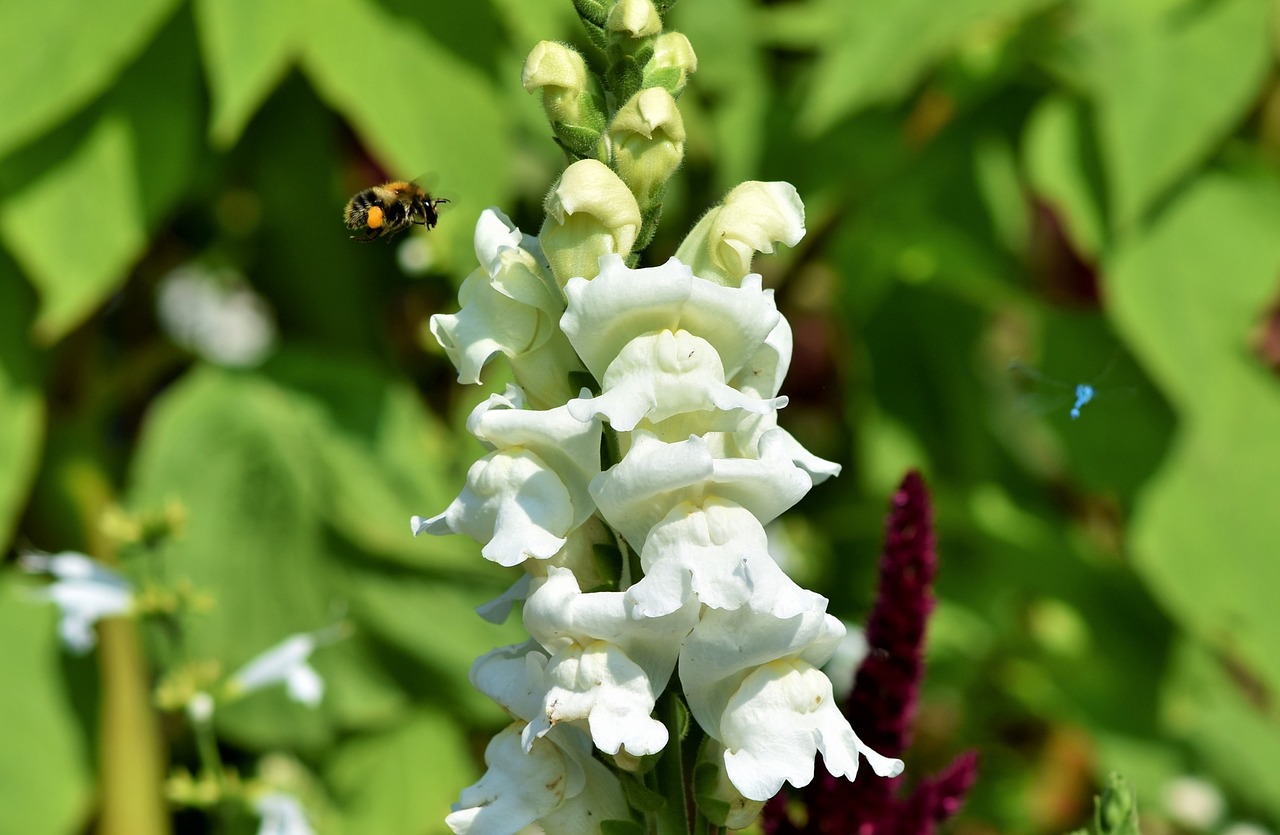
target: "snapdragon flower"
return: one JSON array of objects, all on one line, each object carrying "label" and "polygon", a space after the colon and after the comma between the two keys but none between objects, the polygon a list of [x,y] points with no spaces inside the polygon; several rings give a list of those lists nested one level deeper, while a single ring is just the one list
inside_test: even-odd
[{"label": "snapdragon flower", "polygon": [[257,691],[276,684],[284,684],[289,697],[296,702],[311,707],[318,706],[323,696],[324,680],[309,662],[310,656],[316,649],[337,639],[340,628],[332,627],[314,632],[294,634],[251,659],[228,678],[225,688],[227,696],[235,697]]},{"label": "snapdragon flower", "polygon": [[304,808],[297,798],[282,792],[269,792],[257,798],[253,803],[254,809],[259,815],[261,819],[258,835],[314,835],[314,831],[307,820]]},{"label": "snapdragon flower", "polygon": [[693,788],[656,806],[635,793],[636,773],[650,786],[649,770],[667,768],[682,782],[681,735],[696,732],[718,787],[698,812],[718,825],[744,826],[785,782],[801,787],[811,782],[818,753],[832,774],[852,778],[864,756],[878,775],[897,775],[903,764],[864,745],[835,703],[830,680],[819,669],[839,643],[845,628],[827,612],[827,599],[794,583],[770,557],[765,527],[840,467],[812,454],[777,422],[788,399],[779,392],[792,357],[792,331],[751,265],[754,254],[797,243],[804,234],[804,206],[789,183],[744,182],[700,220],[671,259],[656,267],[634,267],[659,222],[667,181],[684,158],[685,128],[676,100],[698,62],[686,37],[663,30],[668,1],[579,0],[574,7],[611,66],[594,76],[578,53],[557,44],[541,43],[526,62],[524,84],[541,95],[557,140],[574,160],[547,194],[538,239],[525,235],[495,208],[482,213],[475,236],[479,268],[462,283],[459,313],[432,316],[431,330],[459,371],[459,382],[477,383],[488,360],[501,353],[511,364],[516,383],[475,408],[467,427],[489,451],[469,469],[462,491],[445,509],[411,519],[414,534],[465,534],[480,543],[482,557],[523,572],[507,593],[480,609],[486,618],[501,619],[521,600],[529,642],[489,652],[474,664],[470,680],[514,720],[488,745],[485,776],[463,792],[446,823],[458,834],[511,835],[532,824],[555,833],[597,833],[605,822],[664,813],[683,819]]},{"label": "snapdragon flower", "polygon": [[30,553],[20,557],[20,564],[28,572],[50,574],[56,578],[55,582],[34,592],[35,596],[55,603],[60,611],[59,633],[65,647],[73,653],[84,654],[98,643],[94,628],[98,621],[110,617],[127,615],[133,611],[135,600],[133,586],[121,575],[83,554],[71,551],[50,555]]}]

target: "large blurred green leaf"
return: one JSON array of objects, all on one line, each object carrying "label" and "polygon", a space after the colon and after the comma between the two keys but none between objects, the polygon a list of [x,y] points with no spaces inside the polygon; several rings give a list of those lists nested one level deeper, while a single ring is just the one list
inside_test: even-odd
[{"label": "large blurred green leaf", "polygon": [[1251,803],[1263,805],[1272,816],[1280,816],[1280,783],[1275,778],[1275,764],[1280,761],[1280,722],[1275,713],[1274,690],[1260,689],[1230,654],[1216,653],[1193,641],[1185,641],[1179,650],[1164,688],[1162,712],[1164,720],[1175,735],[1195,746],[1225,783]]},{"label": "large blurred green leaf", "polygon": [[17,516],[23,508],[39,462],[44,433],[45,400],[38,383],[35,352],[27,337],[34,306],[27,291],[19,280],[13,263],[0,255],[0,415],[4,415],[0,422],[0,548],[10,542]]},{"label": "large blurred green leaf", "polygon": [[[35,326],[41,339],[55,341],[88,314],[121,281],[123,273],[146,244],[145,221],[137,184],[135,139],[128,121],[114,114],[101,119],[74,154],[29,187],[11,195],[0,207],[0,234],[41,295],[41,315]],[[87,197],[86,184],[93,184],[93,222],[70,218],[71,207],[81,206]]]},{"label": "large blurred green leaf", "polygon": [[291,0],[264,2],[257,0],[197,0],[195,5],[203,58],[213,97],[213,111],[209,130],[213,141],[225,148],[236,141],[248,120],[282,77],[300,49],[306,12],[305,6]]},{"label": "large blurred green leaf", "polygon": [[[170,10],[177,5],[176,0],[118,0],[108,3],[86,3],[75,0],[50,0],[39,3],[11,2],[0,4],[0,55],[4,55],[5,69],[0,78],[0,157],[54,125],[112,83],[118,71],[147,43]],[[95,210],[93,215],[101,220],[102,214]],[[63,217],[65,211],[49,217]]]},{"label": "large blurred green leaf", "polygon": [[149,234],[185,190],[194,164],[199,107],[192,39],[186,16],[178,15],[81,125],[71,125],[44,144],[33,146],[6,160],[5,173],[13,191],[0,196],[0,235],[41,297],[40,312],[34,328],[37,339],[53,343],[75,327],[124,281],[131,266],[147,245]]},{"label": "large blurred green leaf", "polygon": [[342,807],[346,832],[385,835],[443,835],[449,831],[443,821],[460,788],[474,781],[476,776],[465,738],[459,732],[455,723],[444,714],[421,712],[410,721],[395,729],[380,734],[353,738],[339,748],[326,769],[326,778],[338,803]]},{"label": "large blurred green leaf", "polygon": [[[510,162],[506,142],[511,123],[498,105],[501,98],[477,67],[461,60],[415,21],[395,17],[370,0],[318,0],[309,10],[307,35],[302,61],[305,72],[327,103],[346,117],[366,145],[389,171],[406,179],[427,172],[438,172],[442,190],[456,194],[462,203],[434,234],[449,235],[461,252],[469,250],[473,221],[485,207],[502,201],[507,193]],[[476,43],[476,50],[493,49],[492,43]],[[518,78],[502,79],[505,84],[518,84]]]},{"label": "large blurred green leaf", "polygon": [[822,0],[789,8],[788,14],[808,16],[816,25],[813,29],[823,48],[802,118],[804,126],[811,132],[819,132],[867,105],[901,96],[935,62],[966,38],[1003,27],[1049,4],[1050,0],[955,0],[943,4],[930,0],[902,0],[890,4],[861,0]]},{"label": "large blurred green leaf", "polygon": [[1269,0],[1221,0],[1209,3],[1178,3],[1172,10],[1151,5],[1100,0],[1088,4],[1080,35],[1083,78],[1097,107],[1098,129],[1113,205],[1113,221],[1120,230],[1134,223],[1162,193],[1193,167],[1243,119],[1265,78],[1269,64]]},{"label": "large blurred green leaf", "polygon": [[1280,265],[1280,185],[1273,176],[1257,171],[1206,177],[1185,194],[1150,231],[1120,253],[1112,270],[1111,297],[1117,323],[1181,417],[1173,451],[1141,500],[1130,531],[1137,565],[1172,614],[1205,643],[1230,653],[1252,668],[1274,690],[1280,687],[1280,611],[1274,604],[1274,589],[1280,586],[1280,528],[1275,523],[1275,486],[1280,479],[1280,385],[1248,352],[1249,333],[1274,297]]},{"label": "large blurred green leaf", "polygon": [[1102,186],[1093,155],[1083,103],[1059,94],[1042,99],[1029,119],[1023,140],[1023,151],[1028,177],[1038,197],[1046,201],[1063,220],[1071,243],[1083,254],[1095,258],[1099,256],[1106,240],[1106,223],[1103,213]]},{"label": "large blurred green leaf", "polygon": [[26,597],[29,589],[0,576],[0,686],[0,809],[0,832],[4,835],[70,835],[82,831],[92,795],[92,772],[90,754],[71,703],[57,634],[56,607]]},{"label": "large blurred green leaf", "polygon": [[[443,661],[430,667],[455,684],[441,695],[468,693],[464,680],[472,658],[495,645],[493,636],[463,625],[442,642],[437,626],[463,618],[481,623],[470,608],[502,591],[501,580],[475,584],[486,567],[473,543],[461,537],[412,537],[408,517],[442,509],[456,490],[444,429],[428,418],[411,391],[366,366],[294,352],[270,365],[271,377],[198,368],[167,392],[152,411],[135,464],[132,504],[154,505],[173,495],[187,506],[191,530],[172,547],[173,573],[213,593],[219,603],[213,614],[191,619],[193,653],[219,658],[231,669],[292,633],[319,628],[341,614],[385,637],[388,606],[400,608],[423,627],[406,639],[414,658]],[[404,701],[395,697],[392,679],[412,671],[381,671],[351,652],[323,649],[316,665],[333,678],[333,697],[318,714],[289,703],[281,692],[255,694],[223,713],[227,731],[248,745],[319,744],[333,727],[366,724],[397,711]],[[433,569],[434,580],[402,570],[392,589],[378,591],[365,580],[380,577],[373,556]],[[462,585],[441,579],[449,571],[469,577]],[[357,704],[358,691],[375,704]]]}]

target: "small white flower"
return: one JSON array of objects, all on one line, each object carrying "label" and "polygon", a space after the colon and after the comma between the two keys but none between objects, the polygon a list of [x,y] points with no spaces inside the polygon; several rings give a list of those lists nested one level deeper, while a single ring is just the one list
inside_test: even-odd
[{"label": "small white flower", "polygon": [[799,586],[782,572],[769,554],[766,532],[754,515],[737,504],[713,497],[700,506],[689,501],[679,504],[651,530],[640,555],[645,577],[626,591],[626,598],[643,618],[661,616],[682,607],[692,594],[702,604],[716,609],[736,609],[743,606],[784,619],[825,604],[824,598]]},{"label": "small white flower", "polygon": [[816,668],[830,658],[845,632],[838,620],[826,614],[824,604],[786,620],[758,614],[745,607],[734,611],[708,609],[685,642],[680,657],[680,677],[691,713],[705,732],[725,746],[725,769],[734,786],[749,800],[768,800],[787,782],[799,788],[811,782],[816,752],[821,752],[828,772],[853,779],[862,753],[880,776],[895,776],[902,771],[902,761],[881,756],[860,741],[834,702],[830,681]]},{"label": "small white flower", "polygon": [[82,654],[93,648],[97,641],[93,625],[105,618],[126,615],[132,611],[134,602],[133,587],[125,578],[85,555],[73,552],[63,552],[55,555],[27,554],[20,559],[21,566],[30,573],[49,573],[58,580],[48,586],[34,591],[35,596],[55,603],[60,611],[59,633],[65,647],[72,652]]},{"label": "small white flower", "polygon": [[804,207],[795,188],[790,183],[747,181],[732,189],[720,204],[702,217],[677,250],[676,258],[692,267],[697,275],[733,286],[750,273],[752,260],[756,252],[771,253],[778,242],[793,246],[805,235]]},{"label": "small white flower", "polygon": [[324,680],[308,662],[311,654],[319,647],[336,639],[335,631],[331,629],[293,635],[250,660],[227,680],[227,688],[232,695],[246,694],[283,682],[290,699],[314,708],[323,697]]},{"label": "small white flower", "polygon": [[257,835],[314,835],[314,831],[307,821],[304,808],[295,797],[281,792],[270,792],[254,800],[254,808],[261,818],[261,823]]},{"label": "small white flower", "polygon": [[485,750],[486,772],[478,782],[464,789],[445,822],[456,835],[511,835],[538,821],[546,831],[561,835],[594,835],[605,820],[630,820],[630,812],[620,783],[608,768],[593,758],[590,739],[578,729],[566,726],[542,739],[536,739],[527,753],[521,743],[522,722],[514,723],[494,737]]},{"label": "small white flower", "polygon": [[656,701],[675,668],[681,641],[697,620],[699,605],[694,601],[665,617],[648,619],[640,626],[621,592],[582,593],[571,570],[550,567],[548,575],[526,602],[523,619],[531,635],[551,654],[545,669],[548,686],[539,715],[533,718],[524,733],[525,746],[560,722],[585,721],[597,748],[612,755],[624,747],[631,756],[642,756],[662,750],[669,735],[664,725],[650,717]]}]

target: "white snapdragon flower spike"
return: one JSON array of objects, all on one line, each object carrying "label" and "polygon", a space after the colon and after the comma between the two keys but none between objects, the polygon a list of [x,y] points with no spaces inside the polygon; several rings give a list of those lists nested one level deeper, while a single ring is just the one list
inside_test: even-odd
[{"label": "white snapdragon flower spike", "polygon": [[314,831],[307,820],[303,806],[294,796],[280,792],[270,792],[254,800],[254,808],[262,820],[257,835],[316,835]]},{"label": "white snapdragon flower spike", "polygon": [[666,726],[650,717],[657,698],[666,686],[678,658],[680,642],[698,620],[698,606],[694,600],[663,617],[647,619],[640,628],[623,592],[582,593],[572,571],[554,567],[526,603],[523,619],[532,637],[552,654],[545,669],[550,685],[543,699],[542,709],[523,734],[526,746],[560,722],[585,721],[597,748],[611,755],[623,748],[633,757],[660,752],[669,738]]},{"label": "white snapdragon flower spike", "polygon": [[246,694],[277,684],[284,684],[289,697],[299,703],[313,708],[321,702],[324,690],[324,680],[309,662],[310,656],[318,647],[336,640],[335,630],[323,630],[315,632],[292,635],[252,659],[228,678],[227,691],[233,696]]},{"label": "white snapdragon flower spike", "polygon": [[826,613],[824,604],[784,621],[748,610],[707,610],[683,646],[680,662],[680,675],[691,713],[707,733],[726,747],[724,762],[728,778],[747,799],[765,800],[775,795],[785,781],[802,788],[813,779],[815,753],[820,752],[830,774],[854,778],[860,752],[879,776],[897,776],[903,769],[902,761],[881,756],[860,741],[834,702],[830,680],[816,668],[829,659],[843,638],[844,626]]},{"label": "white snapdragon flower spike", "polygon": [[[510,357],[519,385],[490,398],[473,412],[467,428],[492,451],[470,469],[464,489],[441,515],[413,520],[415,533],[465,533],[481,543],[484,557],[525,571],[509,592],[483,608],[487,617],[502,618],[520,598],[530,642],[489,652],[473,665],[471,682],[517,720],[490,743],[485,777],[464,792],[448,822],[455,832],[510,835],[535,822],[548,832],[595,833],[603,820],[630,817],[619,780],[591,751],[599,748],[617,770],[645,769],[670,741],[670,730],[652,716],[675,671],[693,718],[711,739],[731,819],[742,826],[786,781],[800,787],[811,781],[818,753],[833,774],[852,777],[864,755],[878,774],[897,774],[902,765],[863,746],[835,704],[830,682],[819,669],[840,642],[844,626],[826,614],[826,599],[791,582],[770,555],[764,526],[841,468],[810,453],[777,423],[782,381],[792,359],[793,333],[750,265],[754,253],[797,242],[804,232],[803,205],[786,183],[745,183],[697,224],[675,258],[655,268],[631,269],[624,264],[642,224],[635,199],[615,173],[594,159],[571,164],[548,197],[540,241],[546,259],[498,213],[486,213],[476,248],[493,302],[493,316],[466,317],[469,295],[458,317],[433,319],[433,330],[468,380],[496,350]],[[502,321],[509,302],[534,312],[534,326]],[[564,396],[565,385],[588,371],[600,388]],[[530,391],[520,362],[538,361],[539,391]],[[518,341],[503,335],[521,326]]]},{"label": "white snapdragon flower spike", "polygon": [[133,587],[125,578],[84,554],[73,552],[62,552],[54,555],[26,554],[19,560],[22,567],[29,572],[50,574],[58,579],[48,586],[34,591],[35,597],[53,602],[60,610],[59,633],[64,646],[73,653],[82,654],[92,649],[98,641],[93,627],[101,619],[131,614],[134,604]]}]

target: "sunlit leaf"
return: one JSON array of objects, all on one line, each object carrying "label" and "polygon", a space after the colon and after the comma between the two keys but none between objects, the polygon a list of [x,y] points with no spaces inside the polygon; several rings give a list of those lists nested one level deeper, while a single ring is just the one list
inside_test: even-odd
[{"label": "sunlit leaf", "polygon": [[1091,3],[1081,26],[1082,70],[1097,109],[1098,129],[1117,229],[1125,229],[1144,213],[1156,198],[1203,158],[1238,124],[1263,82],[1271,59],[1268,41],[1269,0],[1224,0],[1212,3],[1183,3],[1170,10],[1153,10],[1140,4],[1104,2]]},{"label": "sunlit leaf", "polygon": [[84,3],[77,0],[52,0],[39,3],[15,2],[0,4],[0,55],[5,56],[5,71],[0,76],[0,157],[57,123],[111,84],[122,67],[142,50],[169,12],[177,5],[176,0],[118,0],[108,3]]},{"label": "sunlit leaf", "polygon": [[213,111],[209,130],[213,141],[226,148],[236,141],[253,113],[279,82],[300,49],[307,11],[304,6],[290,0],[278,0],[263,3],[256,0],[198,0],[195,5],[204,64],[212,91]]},{"label": "sunlit leaf", "polygon": [[0,736],[4,741],[0,762],[0,802],[5,810],[0,831],[25,835],[68,835],[82,830],[90,808],[92,792],[91,750],[85,739],[82,721],[76,714],[57,633],[56,608],[29,598],[30,587],[25,588],[8,577],[0,577],[0,671]]},{"label": "sunlit leaf", "polygon": [[1153,229],[1122,252],[1114,265],[1110,287],[1115,317],[1140,358],[1181,416],[1173,451],[1145,492],[1132,523],[1131,542],[1137,566],[1174,617],[1205,643],[1229,651],[1254,668],[1271,689],[1280,687],[1280,612],[1272,603],[1272,591],[1280,582],[1280,564],[1267,556],[1280,552],[1280,530],[1274,523],[1274,484],[1280,482],[1280,385],[1245,351],[1247,333],[1274,295],[1280,263],[1280,184],[1253,171],[1251,176],[1215,176],[1203,179],[1168,211]]},{"label": "sunlit leaf", "polygon": [[942,4],[929,0],[910,0],[889,4],[857,0],[828,0],[809,10],[823,22],[824,48],[802,118],[806,128],[816,133],[868,105],[901,96],[934,63],[968,37],[985,37],[984,32],[995,30],[1049,4],[1044,0],[960,0]]},{"label": "sunlit leaf", "polygon": [[350,739],[337,750],[326,770],[326,778],[343,813],[347,832],[377,832],[381,835],[443,835],[449,831],[442,822],[460,789],[475,779],[475,770],[466,742],[452,719],[445,714],[420,712],[415,718],[396,728],[382,733]]},{"label": "sunlit leaf", "polygon": [[45,398],[39,384],[35,352],[27,337],[33,306],[29,292],[22,285],[11,262],[0,256],[0,415],[4,416],[0,423],[0,546],[10,541],[17,516],[22,510],[39,462],[44,433]]}]

